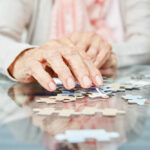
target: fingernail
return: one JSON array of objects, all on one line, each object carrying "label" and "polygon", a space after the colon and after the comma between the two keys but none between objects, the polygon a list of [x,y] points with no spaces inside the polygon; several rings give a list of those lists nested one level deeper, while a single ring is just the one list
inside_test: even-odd
[{"label": "fingernail", "polygon": [[52,82],[50,82],[49,86],[51,90],[54,90],[52,91],[56,90],[56,85]]},{"label": "fingernail", "polygon": [[95,79],[96,79],[96,83],[99,85],[102,85],[102,79],[98,74]]},{"label": "fingernail", "polygon": [[70,89],[74,88],[75,87],[75,83],[73,79],[72,78],[68,78],[70,79],[67,79],[67,84]]},{"label": "fingernail", "polygon": [[83,79],[84,86],[88,87],[92,85],[92,83],[89,77],[87,76],[86,75]]}]

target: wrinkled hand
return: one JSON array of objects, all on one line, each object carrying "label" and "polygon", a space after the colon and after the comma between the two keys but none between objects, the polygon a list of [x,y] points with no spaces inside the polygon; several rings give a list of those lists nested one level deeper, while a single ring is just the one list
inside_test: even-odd
[{"label": "wrinkled hand", "polygon": [[98,35],[94,33],[88,32],[83,33],[81,32],[76,32],[72,34],[71,37],[72,42],[76,45],[77,48],[87,53],[87,54],[95,65],[96,65],[97,68],[101,70],[102,75],[106,75],[110,76],[114,75],[117,67],[117,60],[115,55],[112,51],[112,50],[111,46]]},{"label": "wrinkled hand", "polygon": [[[70,41],[69,39],[65,38],[65,41],[69,41],[67,42],[71,44],[68,46],[64,43],[64,39],[63,39],[59,41],[54,40],[48,42],[42,46],[28,50],[25,51],[21,54],[18,57],[10,67],[9,66],[9,71],[12,76],[19,81],[24,83],[28,83],[33,82],[35,78],[43,87],[49,91],[54,91],[56,88],[56,84],[53,79],[52,76],[53,76],[53,72],[60,78],[63,84],[67,89],[71,89],[75,87],[75,79],[77,79],[80,85],[84,88],[88,88],[92,86],[92,82],[95,86],[99,86],[102,85],[102,78],[99,70],[98,70],[84,51],[78,51]],[[48,67],[50,71],[49,72],[45,69]]]}]

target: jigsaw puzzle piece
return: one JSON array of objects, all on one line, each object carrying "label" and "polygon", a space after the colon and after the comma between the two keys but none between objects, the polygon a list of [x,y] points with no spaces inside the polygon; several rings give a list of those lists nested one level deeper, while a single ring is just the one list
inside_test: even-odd
[{"label": "jigsaw puzzle piece", "polygon": [[131,99],[133,100],[128,100],[129,105],[130,104],[133,104],[144,105],[146,101],[146,99]]},{"label": "jigsaw puzzle piece", "polygon": [[49,99],[55,99],[57,101],[70,100],[76,100],[76,97],[75,96],[71,96],[59,94],[56,96],[49,97]]},{"label": "jigsaw puzzle piece", "polygon": [[135,95],[127,94],[125,95],[123,95],[122,98],[127,100],[136,99],[141,99],[143,97],[139,95]]},{"label": "jigsaw puzzle piece", "polygon": [[55,113],[55,109],[53,108],[35,108],[34,107],[33,112],[35,112],[39,115],[51,115]]}]

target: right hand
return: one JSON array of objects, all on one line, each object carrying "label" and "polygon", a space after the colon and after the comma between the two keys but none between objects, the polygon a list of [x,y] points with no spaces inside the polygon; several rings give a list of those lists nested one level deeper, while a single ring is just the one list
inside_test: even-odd
[{"label": "right hand", "polygon": [[[88,56],[82,52],[82,54],[73,46],[68,45],[70,46],[65,45],[59,41],[53,40],[48,42],[42,46],[24,51],[23,53],[19,55],[9,68],[9,71],[12,76],[19,81],[25,83],[30,83],[34,81],[36,79],[43,87],[49,91],[53,91],[56,90],[56,84],[53,79],[52,76],[52,71],[56,73],[56,74],[61,80],[66,89],[71,89],[75,87],[75,78],[76,78],[81,86],[81,87],[85,88],[89,88],[92,84],[92,82],[95,86],[99,86],[102,85],[102,78],[100,72],[92,62]],[[51,72],[49,74],[46,70],[46,66],[50,68]]]}]

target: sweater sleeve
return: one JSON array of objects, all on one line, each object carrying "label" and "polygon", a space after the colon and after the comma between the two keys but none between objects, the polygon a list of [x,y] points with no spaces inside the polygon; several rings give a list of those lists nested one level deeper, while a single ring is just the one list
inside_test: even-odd
[{"label": "sweater sleeve", "polygon": [[32,0],[0,0],[0,73],[7,75],[8,77],[12,79],[8,72],[8,68],[18,55],[24,50],[30,48],[34,47],[33,46],[22,42],[22,34],[29,24],[30,20],[32,16],[32,12],[33,2]]},{"label": "sweater sleeve", "polygon": [[139,64],[150,64],[150,16],[150,0],[121,0],[121,10],[122,14],[123,22],[125,33],[125,41],[126,42],[113,44],[113,50],[116,54],[118,59],[118,63],[119,67],[122,67],[130,65]]}]

